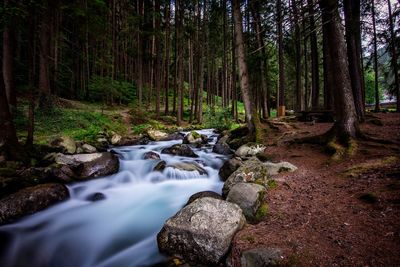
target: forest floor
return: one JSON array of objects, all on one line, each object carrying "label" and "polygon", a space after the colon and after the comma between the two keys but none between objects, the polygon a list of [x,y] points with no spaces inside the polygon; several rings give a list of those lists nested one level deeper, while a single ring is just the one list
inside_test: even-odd
[{"label": "forest floor", "polygon": [[[281,249],[285,256],[284,261],[290,266],[400,266],[400,164],[399,155],[400,147],[396,145],[388,145],[370,142],[359,142],[356,154],[341,161],[333,161],[321,146],[306,144],[290,144],[286,141],[295,138],[323,133],[330,127],[331,123],[317,123],[291,122],[280,124],[278,132],[269,136],[266,153],[278,161],[288,161],[297,166],[298,170],[292,173],[283,173],[274,178],[279,182],[277,187],[269,191],[266,200],[269,206],[269,213],[265,220],[255,225],[248,225],[236,235],[233,247],[233,255],[240,255],[241,251],[252,248],[264,247]],[[363,131],[375,137],[400,143],[400,115],[393,114],[374,114],[384,125],[375,125],[377,120],[373,119],[361,126]]]}]

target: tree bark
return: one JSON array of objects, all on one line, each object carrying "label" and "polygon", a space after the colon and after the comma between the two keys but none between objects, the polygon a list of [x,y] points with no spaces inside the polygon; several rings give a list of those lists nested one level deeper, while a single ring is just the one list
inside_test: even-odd
[{"label": "tree bark", "polygon": [[250,135],[255,135],[257,141],[258,137],[258,125],[259,121],[256,110],[252,101],[252,96],[250,88],[248,74],[243,34],[242,17],[240,9],[240,0],[232,0],[233,8],[233,14],[235,29],[235,41],[237,51],[239,71],[239,78],[241,87],[242,97],[244,105],[247,127],[248,125]]},{"label": "tree bark", "polygon": [[380,111],[380,107],[379,90],[379,82],[378,63],[377,44],[376,22],[375,5],[375,0],[371,0],[372,7],[371,5],[372,13],[373,35],[373,40],[374,60],[374,64],[375,80],[374,84],[375,94],[375,110],[376,112]]},{"label": "tree bark", "polygon": [[292,4],[294,24],[295,30],[294,29],[295,41],[295,48],[296,56],[295,62],[296,80],[295,84],[296,100],[296,107],[297,111],[300,111],[304,109],[303,101],[302,94],[303,96],[302,87],[302,81],[301,79],[302,75],[301,62],[302,58],[301,43],[301,32],[300,28],[298,11],[297,7],[298,3],[297,4],[296,0],[292,0]]},{"label": "tree bark", "polygon": [[320,0],[319,4],[322,12],[322,22],[325,29],[323,33],[325,34],[328,41],[326,49],[327,49],[326,53],[329,59],[327,63],[328,70],[332,74],[328,76],[331,80],[330,83],[335,84],[334,97],[334,103],[336,115],[336,120],[332,129],[339,141],[344,142],[348,144],[351,138],[356,138],[359,131],[357,115],[354,106],[354,101],[348,66],[346,46],[342,29],[340,16],[338,10],[338,0]]},{"label": "tree bark", "polygon": [[316,29],[314,14],[315,16],[314,5],[313,0],[307,0],[309,12],[310,34],[311,56],[311,69],[312,79],[311,84],[312,84],[311,88],[312,104],[312,109],[319,109],[319,93],[320,89],[319,82],[319,60],[318,49]]},{"label": "tree bark", "polygon": [[278,42],[278,56],[279,74],[279,78],[278,99],[278,116],[285,116],[285,76],[284,63],[283,42],[283,31],[282,26],[283,22],[282,13],[282,5],[281,0],[277,0],[277,20]]},{"label": "tree bark", "polygon": [[357,115],[360,122],[364,121],[365,114],[365,110],[363,98],[363,91],[361,57],[361,52],[359,48],[361,47],[361,40],[356,36],[360,36],[361,27],[360,22],[360,0],[344,0],[345,27],[346,31],[346,37],[347,51],[352,89],[354,98]]}]

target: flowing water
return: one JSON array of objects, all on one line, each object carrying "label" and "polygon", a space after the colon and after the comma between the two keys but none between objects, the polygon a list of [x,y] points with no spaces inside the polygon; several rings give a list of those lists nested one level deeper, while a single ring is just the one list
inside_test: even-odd
[{"label": "flowing water", "polygon": [[[195,161],[206,170],[207,174],[200,175],[197,171],[193,172],[181,171],[168,167],[162,172],[152,172],[159,160],[143,160],[143,154],[149,151],[155,151],[159,153],[162,149],[182,142],[181,140],[155,142],[145,145],[114,148],[120,157],[120,169],[117,174],[94,180],[68,185],[71,196],[69,200],[28,217],[16,223],[0,227],[1,240],[0,267],[43,267],[47,266],[62,267],[114,267],[151,266],[164,260],[163,256],[159,254],[156,240],[156,236],[166,220],[177,212],[186,202],[191,195],[200,191],[210,190],[221,193],[223,183],[219,181],[218,171],[226,157],[211,152],[212,146],[194,149],[199,158],[191,158],[161,154],[161,158],[168,164]],[[212,130],[202,130],[198,132],[207,135],[210,139],[210,144],[215,144],[216,138]],[[93,202],[89,200],[96,193],[102,193],[106,199]]]}]

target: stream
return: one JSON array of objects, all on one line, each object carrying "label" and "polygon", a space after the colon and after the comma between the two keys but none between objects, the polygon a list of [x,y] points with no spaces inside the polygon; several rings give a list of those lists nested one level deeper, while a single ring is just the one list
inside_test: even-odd
[{"label": "stream", "polygon": [[[143,145],[114,148],[120,158],[120,168],[117,174],[98,179],[68,185],[70,199],[14,223],[0,227],[0,267],[44,267],[48,266],[61,267],[116,267],[151,266],[166,260],[158,251],[156,236],[167,219],[175,214],[186,202],[191,195],[197,192],[208,190],[220,193],[223,185],[219,178],[218,171],[227,157],[212,152],[212,145],[216,143],[217,135],[210,129],[197,131],[208,136],[210,145],[192,149],[200,157],[192,158],[161,154],[162,149],[183,142],[179,140],[155,142]],[[143,153],[154,151],[160,154],[162,160],[169,164],[180,162],[196,162],[208,172],[202,175],[197,171],[191,172],[183,171],[168,167],[162,172],[154,172],[153,169],[160,160],[143,160]],[[89,199],[96,193],[102,193],[106,198],[94,202]]]}]

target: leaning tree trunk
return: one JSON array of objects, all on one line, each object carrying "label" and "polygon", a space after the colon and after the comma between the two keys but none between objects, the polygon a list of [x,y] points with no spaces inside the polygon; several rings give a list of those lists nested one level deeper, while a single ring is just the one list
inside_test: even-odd
[{"label": "leaning tree trunk", "polygon": [[354,102],[359,121],[364,121],[365,114],[365,110],[363,96],[362,70],[361,61],[361,54],[359,41],[357,37],[361,31],[360,24],[360,0],[344,0],[344,5],[345,21],[347,52],[349,65],[349,69],[353,94],[355,103]]},{"label": "leaning tree trunk", "polygon": [[235,29],[235,44],[237,48],[237,52],[239,71],[239,76],[243,101],[244,103],[246,120],[250,135],[255,135],[257,141],[258,137],[257,128],[259,123],[259,119],[256,110],[252,101],[252,97],[249,82],[246,58],[246,54],[244,45],[244,41],[242,25],[242,17],[240,9],[240,0],[233,0],[233,14]]},{"label": "leaning tree trunk", "polygon": [[347,61],[346,46],[342,29],[340,16],[338,10],[338,0],[320,0],[319,4],[321,8],[322,14],[323,27],[325,27],[324,33],[328,41],[327,44],[327,55],[329,58],[327,67],[331,74],[327,76],[333,80],[329,83],[335,83],[334,98],[334,104],[336,115],[336,121],[332,129],[339,140],[348,144],[349,140],[352,138],[356,138],[358,133],[358,121],[354,105],[354,101]]}]

